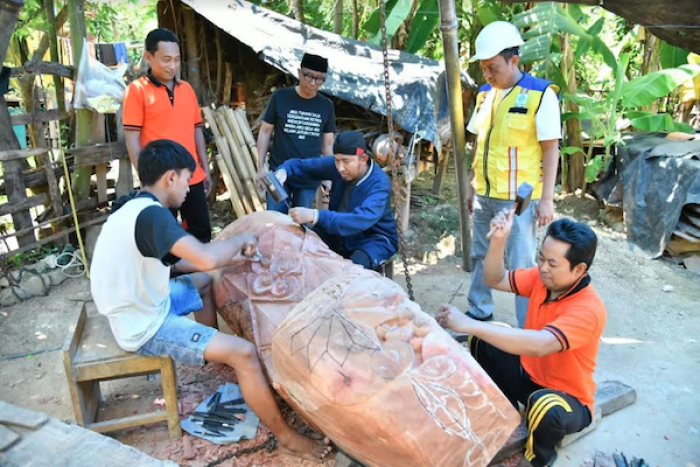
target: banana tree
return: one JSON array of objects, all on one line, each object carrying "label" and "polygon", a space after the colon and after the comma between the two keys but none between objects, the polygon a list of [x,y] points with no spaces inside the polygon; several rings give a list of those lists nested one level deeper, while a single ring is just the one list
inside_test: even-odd
[{"label": "banana tree", "polygon": [[[644,131],[692,131],[692,127],[684,123],[674,121],[669,114],[657,114],[634,110],[648,105],[672,92],[682,84],[692,79],[700,73],[700,65],[688,64],[675,68],[661,70],[625,82],[625,73],[629,64],[629,54],[623,54],[617,63],[614,87],[603,100],[597,99],[581,94],[567,96],[579,105],[582,111],[562,114],[562,121],[574,118],[591,122],[590,144],[585,159],[586,164],[585,179],[582,195],[585,194],[586,184],[595,181],[609,160],[613,145],[622,142],[621,134],[617,125],[623,116],[629,118],[631,126]],[[592,158],[593,140],[603,138],[604,153]],[[561,151],[569,153],[582,148],[566,147]]]}]

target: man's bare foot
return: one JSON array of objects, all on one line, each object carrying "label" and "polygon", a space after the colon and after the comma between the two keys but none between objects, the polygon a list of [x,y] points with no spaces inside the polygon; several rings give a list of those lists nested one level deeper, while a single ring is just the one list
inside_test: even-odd
[{"label": "man's bare foot", "polygon": [[283,453],[307,460],[320,460],[327,456],[332,450],[329,439],[325,438],[322,440],[315,440],[301,435],[293,431],[287,439],[278,438],[280,445],[280,449]]}]

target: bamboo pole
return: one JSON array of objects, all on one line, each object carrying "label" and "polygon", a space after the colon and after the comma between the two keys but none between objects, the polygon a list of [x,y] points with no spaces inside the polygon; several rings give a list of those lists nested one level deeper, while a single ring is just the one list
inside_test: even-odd
[{"label": "bamboo pole", "polygon": [[242,155],[248,171],[253,179],[256,177],[257,173],[253,160],[257,155],[257,153],[252,153],[248,145],[244,135],[244,132],[238,120],[233,111],[230,107],[226,107],[225,112],[228,122],[238,143],[240,151]]},{"label": "bamboo pole", "polygon": [[249,173],[245,164],[238,145],[225,118],[225,112],[219,108],[219,112],[215,112],[219,119],[219,125],[222,130],[230,150],[231,159],[233,163],[234,169],[242,183],[244,190],[242,193],[247,195],[247,200],[252,203],[255,211],[261,211],[263,209]]},{"label": "bamboo pole", "polygon": [[[256,141],[253,135],[252,130],[248,122],[245,112],[242,108],[238,108],[233,113],[238,123],[243,135],[245,141],[249,149],[249,153],[252,163],[252,169],[256,175],[259,173],[258,162],[258,151]],[[258,189],[261,200],[265,200],[265,194],[260,183],[255,183],[255,185]]]},{"label": "bamboo pole", "polygon": [[234,114],[237,118],[245,140],[251,152],[254,165],[257,171],[257,145],[253,135],[252,130],[247,120],[245,112],[242,108],[237,108]]},{"label": "bamboo pole", "polygon": [[231,168],[227,163],[227,157],[230,161],[230,156],[228,144],[218,128],[218,124],[211,111],[207,106],[202,108],[205,117],[210,125],[218,150],[215,159],[224,179],[224,182],[231,195],[231,200],[234,211],[239,218],[254,210],[247,203],[244,195],[243,186],[238,178],[233,175]]},{"label": "bamboo pole", "polygon": [[439,7],[441,23],[440,28],[442,35],[445,64],[452,135],[452,145],[454,152],[454,162],[456,171],[458,191],[462,253],[462,269],[468,272],[471,271],[470,258],[471,239],[470,224],[470,214],[466,207],[467,189],[469,183],[468,168],[472,164],[465,151],[465,135],[459,59],[457,31],[458,27],[455,0],[439,0]]},{"label": "bamboo pole", "polygon": [[232,151],[227,137],[224,135],[225,129],[224,125],[226,124],[222,116],[214,111],[211,114],[216,122],[219,130],[219,136],[218,143],[223,150],[221,154],[235,187],[239,197],[247,213],[256,212],[246,193],[244,180],[238,170],[237,170],[233,161]]}]

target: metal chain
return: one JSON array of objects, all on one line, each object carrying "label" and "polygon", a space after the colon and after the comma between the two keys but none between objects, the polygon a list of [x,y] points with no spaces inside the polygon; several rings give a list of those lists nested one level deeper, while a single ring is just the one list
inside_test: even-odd
[{"label": "metal chain", "polygon": [[[386,17],[385,0],[380,0],[380,10],[384,73],[385,95],[387,122],[388,139],[389,145],[388,154],[391,167],[393,191],[395,198],[399,196],[400,190],[398,169],[400,162],[394,151],[394,140],[391,91],[390,86],[388,51],[386,24]],[[411,277],[409,271],[407,257],[407,248],[403,230],[401,209],[396,210],[397,229],[399,240],[399,254],[403,262],[406,285],[407,290],[410,300],[415,301]],[[410,197],[407,197],[406,202],[410,208]]]}]

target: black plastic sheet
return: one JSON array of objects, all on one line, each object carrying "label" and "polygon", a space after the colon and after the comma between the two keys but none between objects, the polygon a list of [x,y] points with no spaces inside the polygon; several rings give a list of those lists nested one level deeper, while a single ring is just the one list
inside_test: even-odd
[{"label": "black plastic sheet", "polygon": [[609,204],[623,208],[624,220],[628,233],[629,240],[653,257],[658,257],[662,255],[677,225],[684,205],[691,203],[700,203],[700,140],[682,141],[667,140],[665,133],[636,133],[625,138],[624,145],[618,145],[616,157],[612,158],[602,178],[594,187],[595,194]]}]

